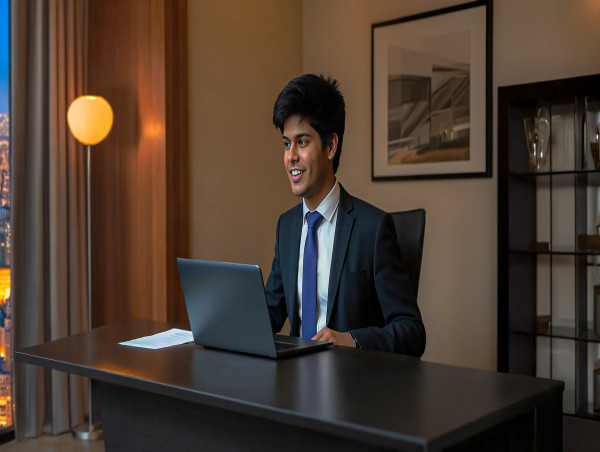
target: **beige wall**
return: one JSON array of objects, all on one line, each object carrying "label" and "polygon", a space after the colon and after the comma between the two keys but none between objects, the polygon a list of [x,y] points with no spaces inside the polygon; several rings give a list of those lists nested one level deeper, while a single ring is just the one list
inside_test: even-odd
[{"label": "beige wall", "polygon": [[[419,301],[427,332],[427,346],[424,359],[439,362],[489,369],[495,368],[496,294],[496,192],[495,179],[371,182],[371,24],[460,3],[440,0],[419,2],[384,0],[374,2],[366,0],[304,0],[304,70],[310,72],[327,72],[338,78],[347,101],[347,122],[343,153],[338,174],[340,180],[351,193],[389,211],[394,211],[422,207],[428,211]],[[332,20],[339,13],[342,20]]]},{"label": "beige wall", "polygon": [[297,202],[291,193],[283,167],[283,150],[280,133],[272,125],[272,109],[276,96],[286,83],[301,71],[302,57],[302,10],[300,0],[264,0],[256,1],[234,0],[190,0],[188,4],[189,14],[189,77],[191,257],[260,264],[265,279],[269,273],[273,252],[276,223],[279,214]]},{"label": "beige wall", "polygon": [[460,0],[314,0],[210,1],[189,0],[190,54],[190,123],[192,238],[192,257],[259,263],[267,275],[272,255],[275,224],[278,214],[294,203],[281,166],[279,135],[270,124],[272,105],[279,90],[290,78],[303,72],[327,72],[338,78],[346,98],[348,113],[344,151],[338,177],[350,192],[388,210],[402,210],[417,207],[427,208],[428,220],[419,301],[429,335],[425,360],[486,369],[496,368],[497,239],[496,142],[496,86],[575,76],[600,72],[600,3],[595,0],[496,0],[494,10],[494,178],[470,180],[371,182],[371,49],[371,24],[464,2]]},{"label": "beige wall", "polygon": [[370,181],[371,135],[371,24],[458,4],[463,1],[431,0],[418,2],[390,0],[303,0],[304,23],[303,36],[304,72],[328,72],[339,79],[348,104],[347,128],[339,178],[350,192],[388,210],[400,210],[418,207],[426,207],[428,216],[419,302],[427,329],[428,341],[424,359],[439,362],[486,369],[496,369],[497,247],[496,133],[496,86],[545,80],[600,72],[600,2],[590,0],[496,0],[494,11],[494,177],[489,179],[426,181],[374,182]]}]

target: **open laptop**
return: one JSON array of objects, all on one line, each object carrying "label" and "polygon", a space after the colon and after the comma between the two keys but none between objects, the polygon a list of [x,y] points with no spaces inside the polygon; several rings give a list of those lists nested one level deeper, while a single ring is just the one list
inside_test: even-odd
[{"label": "open laptop", "polygon": [[332,342],[315,341],[308,339],[273,334],[271,326],[260,267],[253,265],[185,259],[178,258],[177,262],[187,310],[195,343],[202,346],[252,354],[275,358],[327,348]]}]

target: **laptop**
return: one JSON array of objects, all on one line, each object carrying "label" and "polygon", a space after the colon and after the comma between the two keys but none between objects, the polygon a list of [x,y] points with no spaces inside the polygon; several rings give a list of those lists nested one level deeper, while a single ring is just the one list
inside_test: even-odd
[{"label": "laptop", "polygon": [[309,339],[273,334],[267,304],[260,267],[253,265],[177,258],[177,262],[188,315],[195,343],[202,346],[275,358],[320,350],[332,345],[332,342],[314,341]]}]

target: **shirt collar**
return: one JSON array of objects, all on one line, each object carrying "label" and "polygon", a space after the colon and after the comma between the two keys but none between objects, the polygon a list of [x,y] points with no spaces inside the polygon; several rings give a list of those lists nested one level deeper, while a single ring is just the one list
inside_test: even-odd
[{"label": "shirt collar", "polygon": [[[323,200],[315,210],[319,212],[323,216],[326,221],[331,222],[337,209],[339,203],[340,197],[340,187],[337,178],[333,187],[327,196]],[[307,221],[306,220],[306,214],[310,211],[307,206],[303,199],[303,222]]]}]

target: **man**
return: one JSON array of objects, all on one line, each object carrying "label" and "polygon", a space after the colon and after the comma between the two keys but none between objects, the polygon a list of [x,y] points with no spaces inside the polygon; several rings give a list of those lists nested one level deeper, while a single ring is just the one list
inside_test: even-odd
[{"label": "man", "polygon": [[345,126],[345,103],[336,81],[307,73],[291,81],[280,93],[274,106],[273,123],[283,134],[284,162],[293,193],[304,201],[279,217],[274,257],[266,291],[272,326],[275,332],[280,331],[286,318],[290,319],[291,334],[334,343],[338,345],[395,352],[421,357],[425,347],[425,332],[415,295],[401,261],[393,220],[389,214],[348,194],[337,181],[335,175],[339,164]]}]

